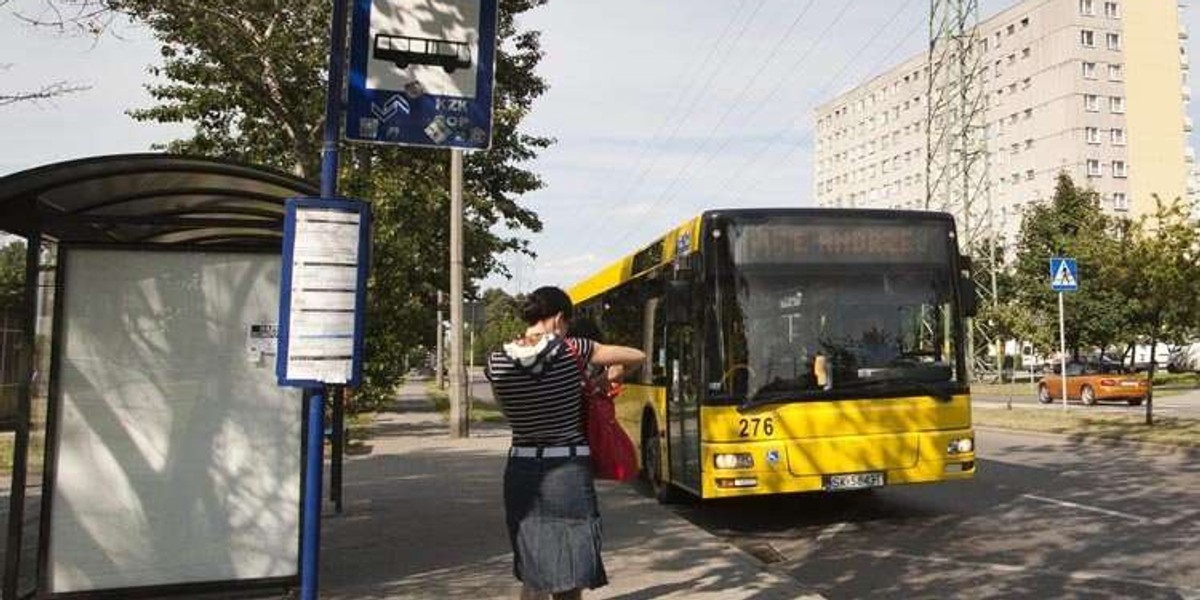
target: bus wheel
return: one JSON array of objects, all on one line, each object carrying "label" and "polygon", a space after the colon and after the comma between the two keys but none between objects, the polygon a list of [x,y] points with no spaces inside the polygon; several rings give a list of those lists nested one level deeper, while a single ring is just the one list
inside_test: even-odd
[{"label": "bus wheel", "polygon": [[665,481],[661,448],[656,422],[651,418],[643,428],[642,437],[642,475],[651,493],[660,504],[670,504],[679,501],[679,494],[669,482]]},{"label": "bus wheel", "polygon": [[1052,401],[1050,394],[1048,386],[1045,384],[1041,384],[1038,388],[1038,401],[1044,404],[1048,404]]}]

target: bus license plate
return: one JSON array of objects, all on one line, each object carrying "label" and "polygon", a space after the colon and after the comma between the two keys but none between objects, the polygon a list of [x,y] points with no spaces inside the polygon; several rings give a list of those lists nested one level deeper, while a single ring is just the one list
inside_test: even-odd
[{"label": "bus license plate", "polygon": [[884,486],[884,473],[880,472],[868,472],[866,473],[860,473],[836,475],[827,476],[824,487],[828,491],[838,491],[862,489]]}]

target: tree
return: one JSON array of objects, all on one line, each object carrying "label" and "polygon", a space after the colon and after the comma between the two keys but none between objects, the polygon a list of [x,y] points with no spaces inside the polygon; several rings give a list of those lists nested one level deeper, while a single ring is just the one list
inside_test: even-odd
[{"label": "tree", "polygon": [[524,332],[527,326],[520,314],[520,309],[523,298],[511,296],[502,290],[498,289],[488,289],[482,295],[485,308],[486,321],[483,329],[478,337],[477,344],[483,352],[500,348],[503,344],[516,338]]},{"label": "tree", "polygon": [[[157,104],[130,112],[135,119],[160,122],[186,122],[195,125],[194,136],[165,145],[172,152],[217,156],[287,170],[309,179],[317,175],[320,158],[330,10],[329,0],[105,0],[107,6],[147,25],[161,43],[163,64],[150,72],[166,82],[147,86]],[[369,295],[366,382],[355,398],[364,407],[386,402],[402,375],[406,351],[417,345],[433,346],[436,290],[448,288],[448,157],[446,152],[359,145],[342,154],[341,193],[371,201],[375,217]],[[519,197],[544,185],[538,176],[522,166],[553,140],[521,132],[520,126],[535,100],[547,87],[535,70],[542,56],[539,33],[519,29],[514,17],[543,4],[545,0],[501,0],[500,5],[493,143],[491,151],[468,154],[464,171],[464,251],[467,286],[493,272],[507,274],[497,258],[505,252],[528,252],[527,242],[517,236],[523,231],[538,231],[542,225],[534,213],[518,205]],[[511,234],[499,235],[492,230],[498,224]],[[97,0],[62,0],[88,4]]]},{"label": "tree", "polygon": [[1038,203],[1031,206],[1023,221],[1013,273],[1013,295],[1022,308],[1009,311],[1013,324],[1023,338],[1030,340],[1043,352],[1052,353],[1058,349],[1057,298],[1050,288],[1049,260],[1053,257],[1074,257],[1079,265],[1081,283],[1079,291],[1065,295],[1065,314],[1067,345],[1073,355],[1078,357],[1083,349],[1092,348],[1106,349],[1123,340],[1129,327],[1130,303],[1120,284],[1121,264],[1113,259],[1121,253],[1121,243],[1116,234],[1118,224],[1102,212],[1096,191],[1077,187],[1066,173],[1061,173],[1058,178],[1055,195],[1049,204]]},{"label": "tree", "polygon": [[[52,0],[45,0],[41,12],[30,14],[18,11],[14,11],[15,18],[35,26],[54,27],[62,31],[82,29],[83,24],[89,20],[88,14],[95,12],[102,14],[109,12],[101,4],[100,0],[68,0],[81,3],[65,14],[58,4]],[[25,102],[46,102],[62,96],[90,89],[89,86],[62,80],[43,84],[34,89],[0,91],[0,107]],[[12,64],[0,63],[0,71],[6,71],[12,68]],[[11,0],[0,0],[0,8],[6,7]]]},{"label": "tree", "polygon": [[23,302],[24,284],[26,272],[26,244],[22,241],[17,240],[8,242],[0,248],[0,312],[19,308]]},{"label": "tree", "polygon": [[[1168,203],[1155,196],[1156,209],[1154,215],[1147,215],[1126,229],[1126,269],[1121,282],[1130,298],[1133,316],[1132,331],[1148,341],[1151,347],[1150,378],[1152,383],[1155,370],[1155,353],[1158,342],[1183,343],[1200,329],[1200,232],[1190,216],[1187,206],[1178,198]],[[1152,386],[1146,404],[1146,424],[1152,424]]]}]

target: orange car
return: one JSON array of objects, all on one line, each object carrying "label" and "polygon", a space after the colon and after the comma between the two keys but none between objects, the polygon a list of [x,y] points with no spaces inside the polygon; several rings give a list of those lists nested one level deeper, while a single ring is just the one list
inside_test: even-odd
[{"label": "orange car", "polygon": [[[1120,365],[1089,363],[1067,363],[1067,389],[1068,399],[1079,398],[1084,404],[1092,405],[1101,400],[1123,400],[1134,406],[1142,404],[1148,391],[1148,384],[1144,375],[1126,373]],[[1038,384],[1038,398],[1041,403],[1048,403],[1062,399],[1062,381],[1058,372],[1046,374]]]}]

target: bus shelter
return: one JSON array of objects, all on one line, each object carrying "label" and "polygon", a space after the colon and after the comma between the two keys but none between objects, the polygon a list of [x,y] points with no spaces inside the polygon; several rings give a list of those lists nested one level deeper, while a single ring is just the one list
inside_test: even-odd
[{"label": "bus shelter", "polygon": [[0,178],[0,229],[26,240],[25,280],[15,413],[2,420],[15,431],[14,460],[3,577],[3,597],[128,597],[294,585],[298,572],[304,416],[299,390],[276,386],[274,361],[284,200],[318,192],[312,184],[286,174],[228,161],[157,154],[135,154],[89,158],[44,166]]}]

